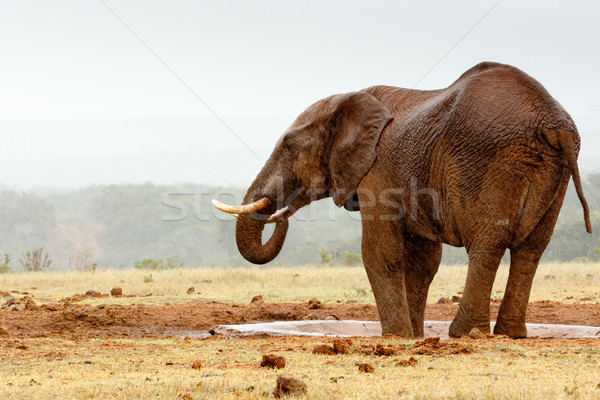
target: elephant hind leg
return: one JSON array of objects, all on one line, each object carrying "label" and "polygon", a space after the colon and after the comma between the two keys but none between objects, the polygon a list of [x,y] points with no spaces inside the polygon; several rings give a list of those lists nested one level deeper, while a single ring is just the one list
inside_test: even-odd
[{"label": "elephant hind leg", "polygon": [[506,335],[515,338],[527,337],[526,320],[526,314],[532,283],[542,254],[549,242],[562,204],[566,182],[559,194],[539,223],[523,243],[511,249],[511,260],[509,276],[503,300],[499,311],[494,333]]},{"label": "elephant hind leg", "polygon": [[439,267],[442,253],[442,246],[441,242],[435,242],[422,238],[413,237],[409,239],[405,239],[405,254],[403,260],[404,265],[407,300],[413,332],[415,337],[423,337],[425,307],[430,285]]},{"label": "elephant hind leg", "polygon": [[491,292],[496,273],[501,260],[506,248],[501,246],[493,246],[489,245],[484,247],[476,247],[469,249],[468,253],[469,257],[469,263],[467,277],[463,294],[460,306],[456,316],[450,326],[449,333],[450,337],[459,337],[469,334],[472,328],[476,328],[485,333],[490,333],[490,300]]}]

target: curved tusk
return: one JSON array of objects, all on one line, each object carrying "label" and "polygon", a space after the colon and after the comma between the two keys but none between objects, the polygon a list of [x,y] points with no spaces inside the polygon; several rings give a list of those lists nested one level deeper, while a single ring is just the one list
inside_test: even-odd
[{"label": "curved tusk", "polygon": [[[290,211],[288,206],[285,206],[285,207],[279,210],[273,214],[267,219],[265,223],[275,223],[281,221],[290,217],[295,213],[291,211]],[[239,214],[235,213],[231,215],[237,218],[239,217]]]},{"label": "curved tusk", "polygon": [[216,208],[224,212],[231,214],[245,214],[260,210],[264,208],[268,205],[270,200],[266,197],[261,198],[261,199],[249,204],[238,206],[233,206],[225,204],[215,199],[212,200],[212,205]]},{"label": "curved tusk", "polygon": [[266,223],[274,223],[287,219],[293,215],[295,211],[290,211],[288,206],[284,207],[273,214],[267,219]]}]

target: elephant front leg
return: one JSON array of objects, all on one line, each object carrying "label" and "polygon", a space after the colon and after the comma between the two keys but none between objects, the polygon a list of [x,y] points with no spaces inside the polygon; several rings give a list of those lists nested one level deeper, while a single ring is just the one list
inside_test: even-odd
[{"label": "elephant front leg", "polygon": [[423,337],[424,333],[424,320],[425,310],[429,288],[432,281],[438,270],[441,259],[442,251],[442,244],[439,242],[433,242],[423,238],[413,237],[409,240],[405,240],[405,254],[403,261],[405,272],[405,278],[407,299],[413,331],[415,337]]},{"label": "elephant front leg", "polygon": [[492,250],[474,250],[469,252],[469,264],[466,282],[460,306],[456,316],[450,326],[449,333],[450,337],[459,337],[469,334],[472,328],[478,328],[482,333],[490,333],[490,300],[491,292],[497,269],[505,250],[496,249]]},{"label": "elephant front leg", "polygon": [[406,288],[404,276],[404,272],[395,265],[383,265],[372,260],[363,254],[364,264],[374,295],[382,327],[382,335],[391,334],[411,339],[414,335],[406,293]]}]

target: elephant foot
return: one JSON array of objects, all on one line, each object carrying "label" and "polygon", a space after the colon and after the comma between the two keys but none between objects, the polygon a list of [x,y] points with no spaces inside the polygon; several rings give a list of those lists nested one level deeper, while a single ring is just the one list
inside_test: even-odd
[{"label": "elephant foot", "polygon": [[494,335],[504,335],[515,339],[520,338],[527,338],[527,330],[526,326],[524,322],[510,323],[499,318],[495,325],[494,330]]},{"label": "elephant foot", "polygon": [[415,337],[412,327],[411,325],[405,326],[402,324],[384,323],[382,320],[382,336],[387,335],[393,335],[401,337],[410,339]]},{"label": "elephant foot", "polygon": [[477,328],[481,333],[486,334],[490,334],[490,325],[489,321],[476,321],[466,316],[459,310],[456,316],[452,322],[449,329],[449,336],[455,338],[459,338],[469,334],[473,328]]}]

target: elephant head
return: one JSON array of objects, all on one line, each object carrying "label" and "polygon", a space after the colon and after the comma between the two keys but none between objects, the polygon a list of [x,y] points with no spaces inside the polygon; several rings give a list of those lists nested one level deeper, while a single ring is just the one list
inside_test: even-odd
[{"label": "elephant head", "polygon": [[[376,158],[376,148],[382,131],[392,118],[391,113],[376,99],[366,92],[354,92],[328,97],[313,104],[299,116],[278,141],[272,154],[248,190],[241,206],[227,206],[215,200],[212,205],[222,210],[237,215],[236,240],[239,251],[246,260],[258,264],[264,264],[275,258],[282,248],[288,228],[287,218],[299,209],[312,201],[332,196],[337,206],[345,206],[351,199],[361,180],[371,168]],[[272,222],[277,223],[272,237],[263,245],[262,235],[265,224]]]}]

